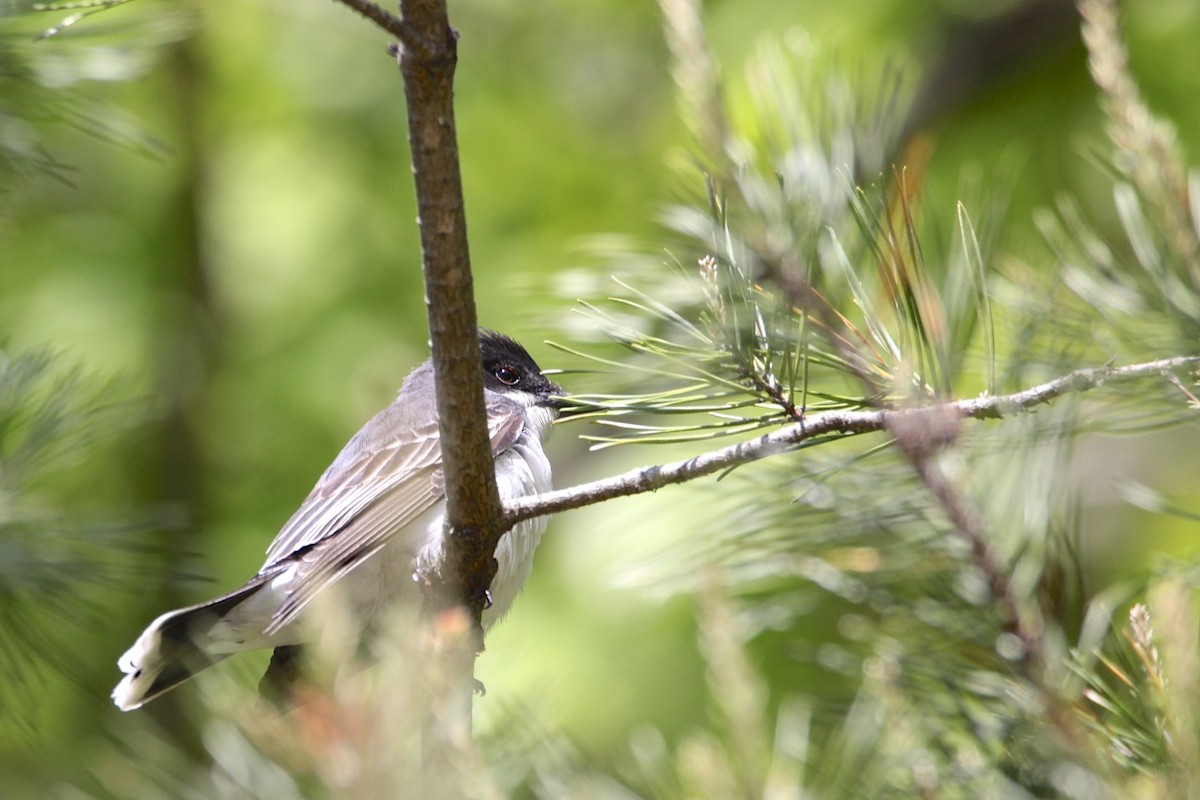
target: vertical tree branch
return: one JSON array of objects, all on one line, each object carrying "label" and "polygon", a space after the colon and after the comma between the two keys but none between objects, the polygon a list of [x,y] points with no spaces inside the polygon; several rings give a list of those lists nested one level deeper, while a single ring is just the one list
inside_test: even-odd
[{"label": "vertical tree branch", "polygon": [[455,759],[471,735],[474,657],[482,647],[482,614],[488,587],[495,572],[494,550],[504,529],[484,406],[480,351],[453,108],[453,79],[457,61],[457,33],[450,27],[445,0],[399,0],[406,34],[397,52],[404,81],[422,253],[446,494],[446,548],[437,574],[425,576],[425,605],[436,621],[425,644],[430,681],[422,742],[422,797],[454,797]]},{"label": "vertical tree branch", "polygon": [[449,24],[445,0],[401,0],[402,17],[418,46],[401,44],[399,62],[405,87],[423,259],[447,499],[447,520],[451,531],[442,576],[431,576],[437,608],[464,601],[478,626],[485,591],[493,574],[493,553],[501,532],[502,513],[490,450],[483,396],[480,356],[453,109],[453,79],[457,58],[457,36]]}]

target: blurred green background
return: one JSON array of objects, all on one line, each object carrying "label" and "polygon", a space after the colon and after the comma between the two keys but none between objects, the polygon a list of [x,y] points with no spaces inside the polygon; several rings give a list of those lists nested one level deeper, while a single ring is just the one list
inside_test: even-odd
[{"label": "blurred green background", "polygon": [[[122,395],[144,401],[145,419],[61,478],[60,501],[75,515],[150,520],[155,546],[144,572],[110,592],[111,615],[73,638],[75,680],[46,671],[25,688],[37,694],[34,738],[17,736],[0,751],[0,774],[72,778],[88,769],[89,751],[125,722],[108,701],[117,656],[153,615],[240,583],[258,568],[266,545],[349,435],[391,397],[408,370],[426,356],[426,328],[401,85],[378,30],[328,0],[141,0],[81,22],[59,37],[28,46],[29,34],[56,22],[60,13],[5,20],[6,32],[33,56],[37,77],[63,104],[34,122],[50,154],[69,167],[62,182],[46,175],[12,180],[0,202],[0,339],[14,350],[47,346],[100,375],[116,376]],[[680,187],[669,162],[684,144],[657,7],[647,0],[467,0],[450,4],[461,38],[457,90],[460,145],[480,321],[522,339],[545,367],[572,367],[570,360],[545,345],[572,306],[566,268],[603,269],[587,255],[587,241],[609,232],[653,239],[659,213]],[[931,153],[926,176],[931,192],[952,199],[963,170],[1011,157],[1018,166],[1004,249],[1011,259],[1046,258],[1031,222],[1033,211],[1069,191],[1101,219],[1113,212],[1087,151],[1102,145],[1103,123],[1070,3],[955,0],[712,0],[705,4],[709,36],[736,104],[745,59],[765,39],[803,33],[838,62],[870,76],[888,59],[900,64],[917,99],[911,125]],[[638,725],[653,724],[672,736],[703,719],[703,681],[690,604],[631,586],[664,530],[676,537],[696,523],[698,487],[682,487],[554,519],[524,597],[491,638],[478,670],[489,694],[477,702],[482,725],[517,706],[600,755],[622,746]],[[1123,5],[1133,69],[1152,109],[1176,123],[1185,153],[1200,151],[1200,5],[1191,0],[1130,0]],[[568,426],[555,440],[560,486],[671,455],[666,449],[589,454]],[[155,713],[172,730],[191,688]],[[1154,549],[1184,547],[1182,540],[1138,542],[1137,565]],[[1135,453],[1114,472],[1154,468]],[[814,669],[789,681],[824,680]]]}]

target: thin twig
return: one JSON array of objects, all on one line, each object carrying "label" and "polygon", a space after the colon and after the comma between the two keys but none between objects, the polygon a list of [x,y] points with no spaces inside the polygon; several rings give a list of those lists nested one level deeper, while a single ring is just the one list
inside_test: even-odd
[{"label": "thin twig", "polygon": [[392,35],[406,47],[411,48],[424,48],[424,39],[418,36],[413,27],[400,17],[393,14],[369,0],[336,0],[374,23],[379,27]]},{"label": "thin twig", "polygon": [[809,415],[804,421],[752,440],[716,450],[682,461],[634,469],[620,475],[507,503],[505,513],[505,526],[510,527],[525,519],[587,506],[619,497],[634,495],[685,482],[793,449],[799,445],[842,435],[852,435],[890,430],[903,419],[945,414],[948,409],[962,418],[998,419],[1010,414],[1025,412],[1066,394],[1084,392],[1108,383],[1161,375],[1190,366],[1200,366],[1200,356],[1181,356],[1127,366],[1080,369],[1048,382],[1008,395],[986,396],[927,407],[889,410],[837,410]]}]

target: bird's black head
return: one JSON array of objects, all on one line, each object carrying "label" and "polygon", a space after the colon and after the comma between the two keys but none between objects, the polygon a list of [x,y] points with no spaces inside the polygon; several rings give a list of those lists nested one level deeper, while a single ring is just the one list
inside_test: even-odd
[{"label": "bird's black head", "polygon": [[519,391],[536,396],[542,405],[557,405],[549,398],[566,394],[562,388],[543,376],[540,368],[523,346],[508,336],[489,330],[481,330],[480,339],[485,389],[503,393]]}]

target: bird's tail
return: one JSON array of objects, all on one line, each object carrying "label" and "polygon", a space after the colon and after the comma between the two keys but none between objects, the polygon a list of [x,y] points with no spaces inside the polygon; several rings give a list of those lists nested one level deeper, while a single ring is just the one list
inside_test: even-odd
[{"label": "bird's tail", "polygon": [[205,603],[168,612],[155,619],[117,662],[125,676],[111,693],[114,703],[123,711],[133,710],[190,678],[200,671],[222,660],[239,648],[219,645],[213,639],[213,629],[233,610],[259,592],[265,584],[265,579],[256,579],[232,593]]}]

